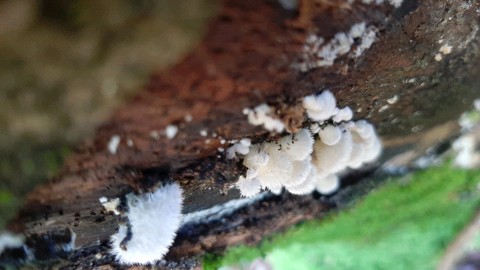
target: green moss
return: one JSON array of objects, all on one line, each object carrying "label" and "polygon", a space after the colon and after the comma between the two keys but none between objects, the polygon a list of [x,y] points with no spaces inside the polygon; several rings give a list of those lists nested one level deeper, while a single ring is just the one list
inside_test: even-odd
[{"label": "green moss", "polygon": [[242,246],[230,249],[221,257],[211,257],[204,261],[205,269],[215,269],[222,265],[234,265],[260,256],[267,257],[276,269],[433,269],[446,246],[452,239],[471,218],[480,202],[477,185],[480,180],[480,172],[455,169],[444,166],[415,173],[407,182],[396,179],[373,191],[355,206],[349,210],[330,215],[327,219],[308,222],[293,228],[284,234],[274,236],[257,247]]}]

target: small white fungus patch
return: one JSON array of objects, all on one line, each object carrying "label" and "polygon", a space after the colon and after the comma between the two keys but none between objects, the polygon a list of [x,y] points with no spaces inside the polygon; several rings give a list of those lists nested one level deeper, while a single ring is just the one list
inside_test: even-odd
[{"label": "small white fungus patch", "polygon": [[100,197],[99,200],[107,212],[112,212],[116,215],[119,215],[120,213],[117,209],[117,207],[120,203],[120,199],[118,198],[109,199],[105,197]]},{"label": "small white fungus patch", "polygon": [[440,47],[439,52],[445,55],[447,55],[451,53],[452,51],[452,49],[453,47],[447,44],[444,44],[444,45]]},{"label": "small white fungus patch", "polygon": [[336,60],[340,57],[348,54],[350,58],[359,58],[365,51],[369,49],[376,40],[377,29],[373,26],[367,26],[365,22],[361,22],[352,25],[349,31],[336,33],[333,38],[326,42],[325,38],[316,35],[312,33],[307,36],[303,47],[302,60],[293,66],[304,72],[320,67],[332,66]]},{"label": "small white fungus patch", "polygon": [[279,119],[277,119],[274,111],[271,107],[264,103],[256,107],[252,110],[245,108],[242,112],[247,115],[249,123],[256,126],[263,125],[265,129],[271,131],[280,132],[279,133],[283,131],[285,127],[283,122]]},{"label": "small white fungus patch", "polygon": [[[117,233],[111,236],[112,248],[111,252],[121,264],[144,264],[153,263],[163,258],[172,244],[182,220],[182,190],[178,184],[174,183],[160,188],[154,192],[140,195],[128,194],[126,197],[128,210],[127,215],[131,229],[131,239],[126,239],[129,233],[126,225],[121,224]],[[120,246],[124,240],[125,250]]]},{"label": "small white fungus patch", "polygon": [[388,99],[387,98],[387,103],[391,105],[392,105],[398,102],[399,98],[398,95],[394,95],[394,96]]},{"label": "small white fungus patch", "polygon": [[121,140],[121,137],[119,135],[115,135],[111,137],[109,142],[108,145],[108,151],[113,155],[115,155],[117,152],[118,147]]},{"label": "small white fungus patch", "polygon": [[173,139],[176,135],[178,131],[178,127],[174,125],[168,125],[165,130],[165,132],[167,139]]}]

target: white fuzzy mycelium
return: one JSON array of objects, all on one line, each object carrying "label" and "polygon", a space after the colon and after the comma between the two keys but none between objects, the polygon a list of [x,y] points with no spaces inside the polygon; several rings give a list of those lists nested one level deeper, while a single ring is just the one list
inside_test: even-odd
[{"label": "white fuzzy mycelium", "polygon": [[381,154],[382,146],[373,126],[365,120],[351,121],[353,114],[351,109],[347,107],[341,109],[337,108],[335,98],[330,91],[325,91],[318,95],[312,95],[304,97],[302,104],[310,120],[315,122],[308,128],[301,129],[296,133],[287,135],[275,141],[256,144],[251,145],[247,154],[243,155],[243,164],[247,169],[245,176],[241,176],[235,186],[240,190],[242,196],[248,197],[256,195],[263,189],[267,189],[275,193],[280,193],[283,187],[293,194],[309,194],[315,190],[323,194],[330,194],[336,191],[340,185],[339,174],[350,168],[357,169],[367,163],[372,162]]},{"label": "white fuzzy mycelium", "polygon": [[[111,236],[112,247],[111,252],[121,264],[145,264],[152,263],[163,258],[166,253],[173,242],[182,220],[182,190],[178,184],[174,183],[163,186],[152,193],[148,193],[140,195],[135,195],[131,193],[126,196],[128,212],[127,211],[128,223],[120,225],[117,233]],[[122,248],[122,240],[125,248]],[[128,239],[129,233],[132,238]],[[130,232],[128,226],[130,226]]]}]

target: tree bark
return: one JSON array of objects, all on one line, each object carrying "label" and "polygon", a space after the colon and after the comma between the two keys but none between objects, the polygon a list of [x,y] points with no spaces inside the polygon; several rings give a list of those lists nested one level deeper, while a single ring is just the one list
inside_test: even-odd
[{"label": "tree bark", "polygon": [[[250,137],[254,143],[275,137],[262,128],[250,125],[242,111],[265,102],[275,107],[284,122],[293,129],[303,122],[304,114],[295,107],[303,96],[331,88],[340,106],[350,106],[358,119],[365,118],[374,123],[384,141],[385,153],[382,162],[399,153],[413,152],[410,161],[425,149],[453,135],[457,129],[450,124],[478,95],[479,38],[478,33],[480,1],[441,0],[405,0],[399,9],[387,4],[364,4],[360,1],[335,1],[323,0],[301,1],[295,10],[286,10],[276,1],[225,0],[219,13],[211,23],[202,42],[180,62],[165,72],[153,75],[143,91],[115,112],[110,120],[98,129],[94,138],[81,146],[67,161],[61,172],[47,184],[37,187],[28,197],[23,208],[9,226],[12,231],[25,233],[29,239],[68,228],[76,234],[77,251],[64,262],[66,267],[116,266],[113,258],[107,255],[107,240],[117,227],[116,216],[106,213],[99,201],[100,196],[117,197],[132,191],[145,192],[158,183],[173,179],[185,189],[184,213],[194,212],[239,197],[238,190],[230,188],[244,170],[240,161],[227,159],[217,148],[229,146],[221,142]],[[200,264],[197,257],[207,251],[220,251],[229,246],[240,243],[256,243],[264,236],[283,229],[303,220],[319,217],[336,203],[341,203],[344,197],[325,198],[317,195],[299,197],[285,194],[278,197],[269,197],[238,211],[224,220],[201,225],[195,228],[182,228],[163,266],[185,268]],[[299,69],[306,39],[312,33],[330,40],[338,32],[348,32],[352,25],[361,22],[377,29],[377,41],[358,58],[343,56],[337,59],[332,66],[312,68],[305,72]],[[111,154],[106,147],[113,136],[120,136],[121,140],[116,154]],[[168,140],[162,132],[169,125],[179,126],[178,135]],[[445,54],[439,49],[446,44],[453,49]],[[193,117],[191,122],[185,120],[187,114]],[[201,135],[202,129],[208,133],[206,137]],[[396,96],[397,102],[388,102]]]}]

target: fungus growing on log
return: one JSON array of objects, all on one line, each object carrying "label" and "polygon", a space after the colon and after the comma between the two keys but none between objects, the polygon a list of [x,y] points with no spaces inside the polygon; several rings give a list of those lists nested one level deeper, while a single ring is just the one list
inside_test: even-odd
[{"label": "fungus growing on log", "polygon": [[130,194],[126,195],[126,211],[125,216],[127,219],[126,224],[120,224],[119,228],[117,233],[111,236],[112,247],[111,252],[121,264],[144,264],[153,263],[163,258],[166,253],[173,242],[177,231],[181,224],[182,218],[182,207],[183,201],[182,194],[182,190],[178,184],[172,183],[161,187],[152,193],[148,193],[139,195]]},{"label": "fungus growing on log", "polygon": [[[364,120],[353,122],[349,121],[353,115],[351,109],[347,107],[342,109],[336,108],[336,100],[332,93],[327,90],[318,95],[305,96],[302,103],[310,122],[315,121],[315,132],[305,128],[293,134],[286,135],[279,139],[254,145],[244,155],[243,164],[247,169],[246,175],[240,177],[236,185],[242,195],[248,197],[256,195],[263,189],[268,189],[276,194],[281,192],[283,186],[291,193],[299,195],[308,194],[315,190],[323,194],[330,194],[336,191],[340,185],[338,174],[349,168],[357,169],[366,163],[374,161],[380,155],[382,146],[373,126]],[[237,143],[231,147],[232,151],[237,148]],[[314,134],[318,132],[318,139],[314,139]]]}]

